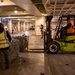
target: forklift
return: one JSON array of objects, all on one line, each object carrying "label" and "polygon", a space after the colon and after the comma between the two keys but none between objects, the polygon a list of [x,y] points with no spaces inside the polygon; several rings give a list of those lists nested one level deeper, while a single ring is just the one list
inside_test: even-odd
[{"label": "forklift", "polygon": [[[65,51],[65,52],[75,52],[75,15],[63,15],[59,17],[59,19],[58,19],[58,25],[56,26],[56,29],[55,29],[55,34],[54,34],[54,37],[52,38],[52,35],[51,34],[52,31],[51,31],[51,26],[50,25],[51,25],[51,20],[52,20],[53,16],[46,16],[46,30],[44,34],[44,51],[52,54],[54,54],[62,51]],[[65,36],[63,35],[63,37],[62,38],[60,38],[61,30],[62,28],[65,25],[65,22],[67,22],[67,20],[71,19],[73,21],[73,26],[72,26],[74,28],[74,34],[71,35],[67,35]],[[64,38],[65,37],[65,38]]]}]

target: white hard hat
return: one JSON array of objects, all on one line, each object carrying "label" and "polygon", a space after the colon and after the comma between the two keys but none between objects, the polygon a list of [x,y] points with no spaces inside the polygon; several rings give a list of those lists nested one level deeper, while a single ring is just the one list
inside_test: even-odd
[{"label": "white hard hat", "polygon": [[6,27],[8,26],[4,26],[4,29],[8,28]]}]

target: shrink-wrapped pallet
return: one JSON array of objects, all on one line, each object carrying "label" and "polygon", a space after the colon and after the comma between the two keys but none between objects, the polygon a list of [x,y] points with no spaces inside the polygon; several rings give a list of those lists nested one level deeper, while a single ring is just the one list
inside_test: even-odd
[{"label": "shrink-wrapped pallet", "polygon": [[15,39],[14,39],[12,43],[11,41],[11,45],[9,51],[9,62],[13,62],[11,61],[14,60],[18,55],[20,50],[20,46],[19,42],[20,44],[19,40]]},{"label": "shrink-wrapped pallet", "polygon": [[20,42],[20,51],[22,52],[26,50],[27,48],[28,50],[28,38],[25,36],[18,36],[14,37],[14,38],[19,40]]}]

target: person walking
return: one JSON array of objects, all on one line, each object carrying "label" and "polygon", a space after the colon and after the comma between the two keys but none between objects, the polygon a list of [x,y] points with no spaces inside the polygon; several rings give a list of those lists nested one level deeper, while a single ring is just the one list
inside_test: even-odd
[{"label": "person walking", "polygon": [[9,68],[9,49],[10,45],[11,37],[8,31],[6,30],[5,32],[4,27],[4,26],[1,22],[0,24],[0,51],[2,51],[4,55],[6,67],[4,68]]},{"label": "person walking", "polygon": [[40,27],[41,33],[41,38],[43,38],[43,25],[41,23]]}]

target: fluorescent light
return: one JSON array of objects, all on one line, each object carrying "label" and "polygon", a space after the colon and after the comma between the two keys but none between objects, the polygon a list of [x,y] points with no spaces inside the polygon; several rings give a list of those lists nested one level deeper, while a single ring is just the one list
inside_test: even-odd
[{"label": "fluorescent light", "polygon": [[47,16],[47,14],[42,13],[43,16]]},{"label": "fluorescent light", "polygon": [[17,10],[13,11],[16,13],[17,13]]}]

